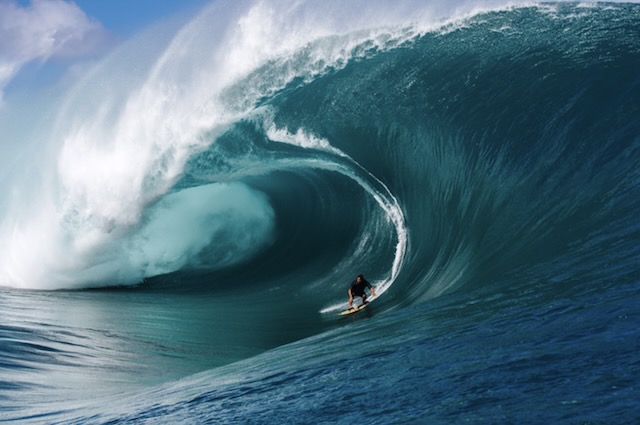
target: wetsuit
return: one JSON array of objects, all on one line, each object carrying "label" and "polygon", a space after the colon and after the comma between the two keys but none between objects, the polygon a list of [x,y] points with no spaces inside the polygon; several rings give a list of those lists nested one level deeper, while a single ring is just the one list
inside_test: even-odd
[{"label": "wetsuit", "polygon": [[[353,297],[358,296],[366,299],[365,288],[367,288],[371,289],[372,287],[370,283],[366,280],[363,277],[359,283],[356,279],[351,284],[351,293]],[[362,296],[365,295],[365,297]]]}]

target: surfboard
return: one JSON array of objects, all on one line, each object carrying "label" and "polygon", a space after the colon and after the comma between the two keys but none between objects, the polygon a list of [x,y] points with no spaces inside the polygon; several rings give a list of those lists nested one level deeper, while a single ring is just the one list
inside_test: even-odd
[{"label": "surfboard", "polygon": [[341,312],[338,314],[343,316],[345,315],[349,315],[360,311],[366,307],[369,303],[365,303],[356,307],[353,307],[347,310]]}]

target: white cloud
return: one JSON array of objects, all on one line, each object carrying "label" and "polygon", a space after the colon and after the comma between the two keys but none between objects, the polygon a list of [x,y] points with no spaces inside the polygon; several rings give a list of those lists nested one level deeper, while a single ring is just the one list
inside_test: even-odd
[{"label": "white cloud", "polygon": [[73,57],[88,53],[105,39],[106,32],[100,23],[90,18],[74,3],[63,0],[34,0],[27,6],[21,6],[14,0],[0,0],[0,102],[4,90],[25,64],[35,60],[43,62],[53,57]]}]

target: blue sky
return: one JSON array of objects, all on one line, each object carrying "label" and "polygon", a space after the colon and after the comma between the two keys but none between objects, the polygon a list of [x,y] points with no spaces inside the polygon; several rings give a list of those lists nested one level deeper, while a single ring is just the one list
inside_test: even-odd
[{"label": "blue sky", "polygon": [[116,44],[156,22],[192,15],[213,0],[0,0],[0,109],[9,93],[31,85],[37,87],[55,82],[73,64],[94,59]]},{"label": "blue sky", "polygon": [[191,13],[209,2],[211,0],[75,0],[76,4],[90,17],[99,21],[107,30],[124,35],[134,32],[149,24],[176,14]]}]

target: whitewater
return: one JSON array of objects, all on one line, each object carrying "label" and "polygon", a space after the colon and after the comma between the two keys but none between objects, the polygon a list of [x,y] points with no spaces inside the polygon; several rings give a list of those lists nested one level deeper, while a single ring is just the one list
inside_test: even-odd
[{"label": "whitewater", "polygon": [[[627,3],[383,2],[245,1],[215,1],[187,19],[154,25],[117,47],[73,82],[53,91],[6,99],[0,119],[0,422],[35,423],[560,423],[635,423],[640,380],[638,349],[640,269],[640,6]],[[346,306],[349,283],[362,272],[380,294],[365,310],[345,319],[336,313]]]}]

